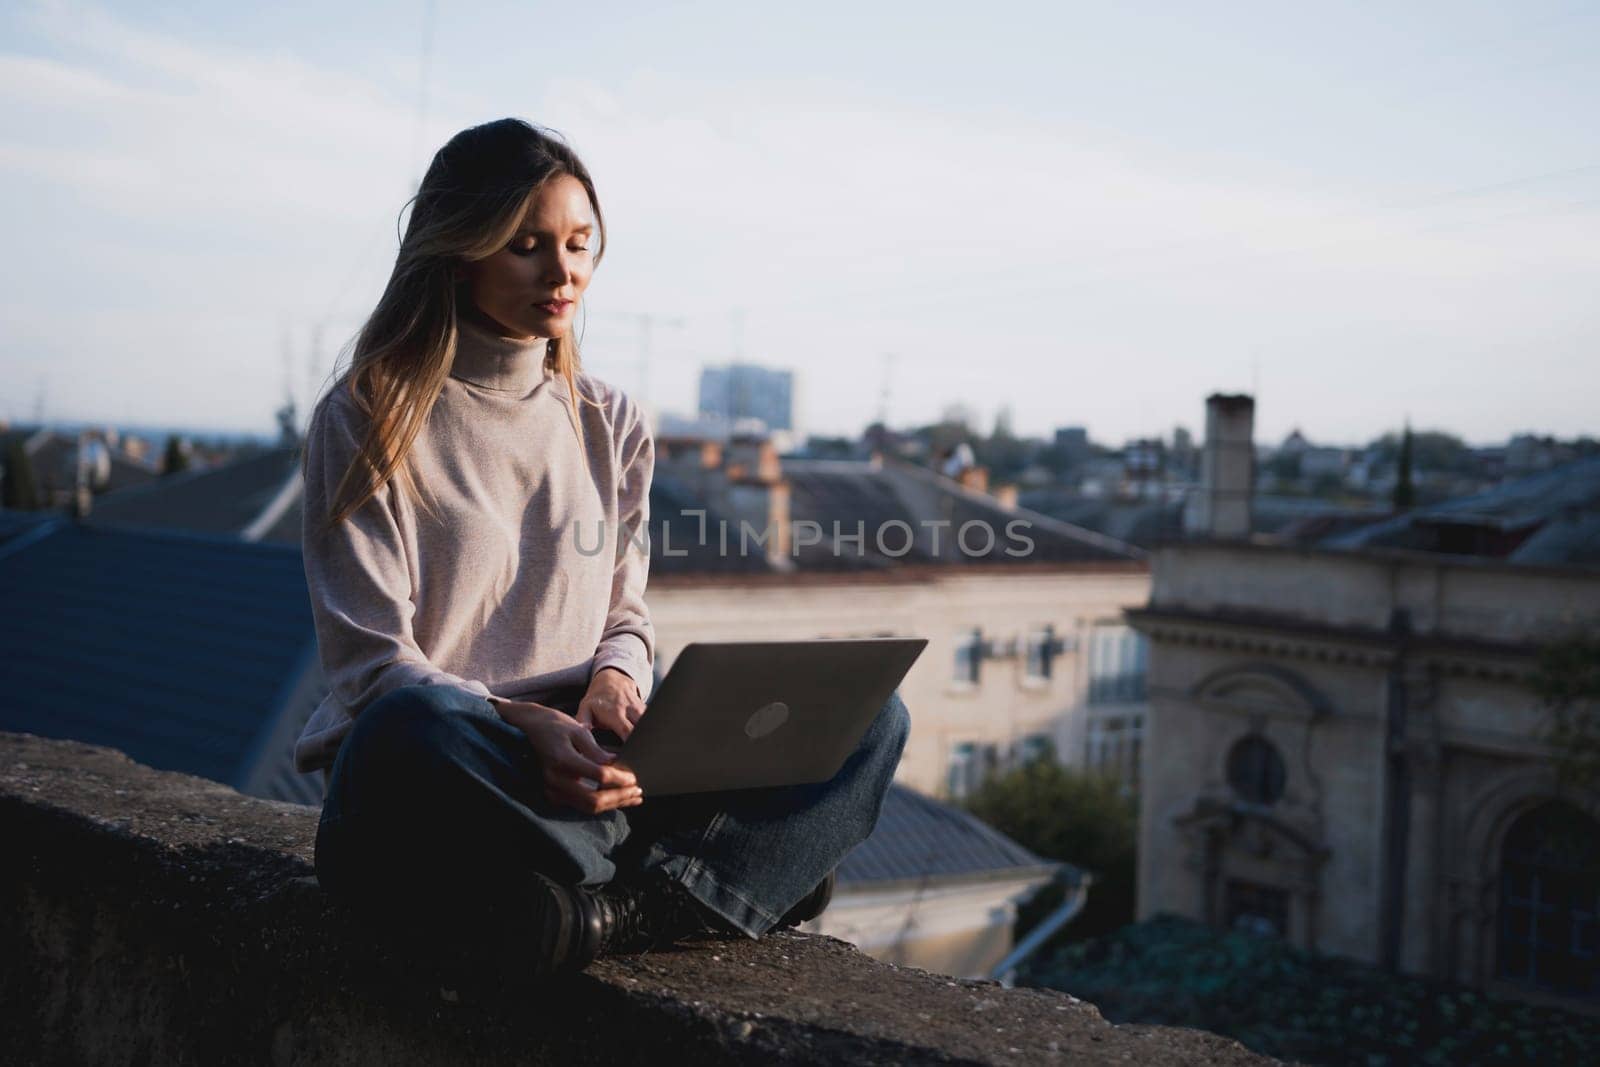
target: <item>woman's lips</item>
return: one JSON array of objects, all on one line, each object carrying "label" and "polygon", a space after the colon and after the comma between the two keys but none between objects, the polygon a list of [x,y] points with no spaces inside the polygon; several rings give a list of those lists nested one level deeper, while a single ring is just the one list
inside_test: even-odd
[{"label": "woman's lips", "polygon": [[572,305],[573,301],[553,301],[534,305],[549,314],[553,316],[562,314]]}]

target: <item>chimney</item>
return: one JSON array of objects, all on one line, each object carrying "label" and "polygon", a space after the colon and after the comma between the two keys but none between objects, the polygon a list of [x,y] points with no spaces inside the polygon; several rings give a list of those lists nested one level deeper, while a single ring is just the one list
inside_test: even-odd
[{"label": "chimney", "polygon": [[1218,393],[1208,397],[1206,403],[1206,430],[1201,466],[1201,484],[1188,501],[1184,514],[1184,531],[1189,536],[1218,539],[1243,539],[1250,535],[1252,527],[1251,501],[1254,485],[1254,459],[1253,436],[1254,400],[1250,395]]},{"label": "chimney", "polygon": [[769,438],[749,436],[736,436],[730,439],[724,458],[724,471],[730,480],[748,479],[769,483],[779,480],[781,473],[781,467],[776,447]]},{"label": "chimney", "polygon": [[[788,569],[793,565],[791,560],[790,487],[786,481],[780,479],[770,482],[750,480],[728,481],[725,502],[730,527],[728,535],[729,552],[738,552],[747,545],[753,552],[759,542],[768,562],[778,569]],[[749,535],[744,534],[745,524],[751,529]]]},{"label": "chimney", "polygon": [[962,468],[955,478],[961,486],[970,490],[980,493],[988,493],[988,472],[986,468],[981,466],[971,466]]},{"label": "chimney", "polygon": [[[713,499],[725,514],[731,527],[728,535],[729,551],[739,551],[748,546],[753,553],[759,546],[772,566],[784,570],[792,568],[791,550],[790,487],[783,474],[775,442],[764,436],[749,434],[735,434],[721,452],[723,488],[720,501]],[[750,528],[751,536],[742,541],[740,536],[746,523]]]}]

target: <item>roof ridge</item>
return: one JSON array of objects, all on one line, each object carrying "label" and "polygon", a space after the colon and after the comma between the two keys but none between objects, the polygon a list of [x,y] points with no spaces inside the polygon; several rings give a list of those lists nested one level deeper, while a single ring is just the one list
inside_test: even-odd
[{"label": "roof ridge", "polygon": [[1129,560],[1147,559],[1147,553],[1133,545],[1018,505],[1012,508],[1004,508],[988,494],[973,490],[918,464],[897,460],[891,465],[886,463],[883,469],[910,474],[931,483],[936,489],[965,497],[971,503],[1008,514],[1015,513],[1036,525],[1078,542],[1122,555]]}]

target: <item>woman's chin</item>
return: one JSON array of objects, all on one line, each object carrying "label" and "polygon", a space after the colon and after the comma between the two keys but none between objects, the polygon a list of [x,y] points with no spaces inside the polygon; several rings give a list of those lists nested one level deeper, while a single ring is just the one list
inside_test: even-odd
[{"label": "woman's chin", "polygon": [[564,336],[570,332],[572,324],[571,316],[566,315],[554,316],[536,314],[525,320],[522,325],[526,326],[527,330],[537,336],[552,339],[556,339]]}]

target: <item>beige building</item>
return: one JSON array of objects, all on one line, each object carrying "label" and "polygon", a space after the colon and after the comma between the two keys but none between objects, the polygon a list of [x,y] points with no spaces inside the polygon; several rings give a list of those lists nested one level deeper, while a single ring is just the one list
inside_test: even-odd
[{"label": "beige building", "polygon": [[[991,495],[919,467],[895,462],[780,461],[754,442],[747,457],[711,442],[667,439],[659,442],[656,490],[652,495],[652,574],[647,594],[658,638],[657,667],[663,673],[688,642],[868,636],[921,636],[930,643],[899,689],[913,716],[913,729],[898,780],[929,795],[959,798],[994,771],[1047,750],[1069,766],[1093,765],[1136,778],[1144,711],[1144,641],[1121,616],[1148,596],[1148,568],[1141,551],[1016,506],[1007,494]],[[729,515],[752,524],[786,523],[791,532],[781,550],[739,545],[737,524],[729,517],[726,552],[718,525]]]},{"label": "beige building", "polygon": [[1218,925],[1278,934],[1299,946],[1398,969],[1508,991],[1580,997],[1600,996],[1597,855],[1600,824],[1579,811],[1600,798],[1558,795],[1541,703],[1531,687],[1539,648],[1600,620],[1600,573],[1593,518],[1573,526],[1574,494],[1600,500],[1600,463],[1359,528],[1315,547],[1248,542],[1237,528],[1210,529],[1214,539],[1157,549],[1150,602],[1128,617],[1151,641],[1139,870],[1139,915],[1174,913]]},{"label": "beige building", "polygon": [[[657,637],[657,670],[664,674],[689,642],[893,636],[924,636],[930,643],[899,688],[913,725],[897,782],[875,833],[841,866],[835,901],[811,929],[850,940],[879,959],[967,977],[984,977],[1010,951],[1017,906],[1051,878],[1055,867],[964,814],[930,798],[960,799],[990,774],[1048,751],[1072,766],[1091,763],[1136,781],[1144,713],[1144,642],[1121,615],[1147,597],[1149,576],[1142,553],[1119,542],[1020,508],[1004,488],[990,494],[980,470],[958,480],[891,459],[866,462],[784,460],[762,441],[718,442],[661,437],[651,502],[652,574],[647,593]],[[739,535],[745,524],[775,533],[760,544]]]}]

